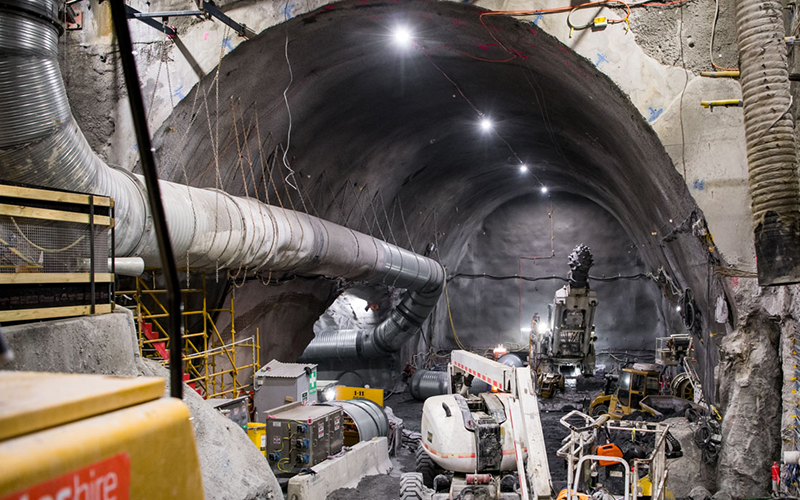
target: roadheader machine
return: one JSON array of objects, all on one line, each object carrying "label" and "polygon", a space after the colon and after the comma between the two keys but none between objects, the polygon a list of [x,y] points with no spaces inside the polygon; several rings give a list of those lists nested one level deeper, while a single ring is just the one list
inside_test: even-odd
[{"label": "roadheader machine", "polygon": [[556,291],[553,302],[548,308],[548,323],[530,334],[533,340],[532,359],[528,362],[541,373],[560,373],[567,376],[573,375],[577,372],[587,376],[593,375],[595,367],[595,342],[594,317],[598,301],[596,292],[590,289],[588,278],[593,259],[590,249],[584,245],[578,245],[569,256],[570,271],[567,285]]}]

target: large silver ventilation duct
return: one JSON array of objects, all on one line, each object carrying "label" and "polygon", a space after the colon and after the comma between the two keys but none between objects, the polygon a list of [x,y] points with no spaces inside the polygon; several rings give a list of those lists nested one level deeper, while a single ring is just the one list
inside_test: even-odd
[{"label": "large silver ventilation duct", "polygon": [[[414,333],[428,315],[441,293],[444,274],[442,267],[434,261],[352,230],[305,214],[270,206],[253,199],[233,197],[222,191],[194,188],[162,180],[161,189],[170,235],[176,256],[193,267],[206,269],[240,267],[252,272],[264,270],[331,276],[405,288],[408,292],[391,316],[374,330],[357,336],[360,356],[372,356],[396,351]],[[158,249],[147,206],[143,180],[139,177],[108,166],[94,154],[71,114],[57,59],[57,45],[60,28],[56,0],[0,0],[0,176],[2,180],[111,196],[115,200],[117,256],[141,256],[148,265],[159,265]],[[336,354],[318,351],[322,358]]]}]

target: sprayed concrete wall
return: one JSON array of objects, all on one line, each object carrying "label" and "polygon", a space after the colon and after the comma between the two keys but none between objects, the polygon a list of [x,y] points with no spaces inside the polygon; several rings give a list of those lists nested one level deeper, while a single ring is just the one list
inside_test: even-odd
[{"label": "sprayed concrete wall", "polygon": [[[730,264],[747,270],[754,267],[741,109],[717,109],[711,112],[699,106],[702,99],[739,98],[742,94],[736,81],[700,78],[699,70],[712,70],[710,58],[723,67],[736,65],[733,5],[721,2],[714,47],[710,47],[714,4],[688,0],[681,7],[633,9],[629,30],[624,22],[596,32],[589,30],[571,32],[564,14],[524,16],[532,31],[542,30],[553,35],[611,78],[630,98],[636,108],[658,134],[706,218],[721,253]],[[136,162],[137,154],[127,101],[113,48],[107,6],[93,1],[77,4],[84,16],[84,28],[67,34],[62,56],[69,94],[78,122],[87,133],[90,144],[110,163],[130,170]],[[177,103],[186,97],[202,76],[213,71],[221,59],[244,41],[220,22],[175,17],[169,22],[179,30],[181,43],[173,44],[160,32],[140,23],[131,23],[151,129],[159,128]],[[229,16],[244,23],[256,33],[327,4],[322,0],[301,3],[270,1],[244,2],[231,0],[218,3]],[[192,9],[191,3],[177,0],[133,1],[130,5],[143,11]],[[521,0],[483,0],[475,4],[489,10],[514,11],[532,8]],[[620,12],[595,7],[573,15],[577,24],[599,15],[615,18]],[[278,67],[266,78],[288,79],[287,67]],[[559,0],[549,0],[536,4],[537,10],[563,6]]]},{"label": "sprayed concrete wall", "polygon": [[[577,244],[585,244],[591,248],[594,259],[591,275],[603,278],[643,275],[650,272],[626,232],[610,214],[587,199],[567,194],[534,195],[514,200],[502,206],[485,219],[482,226],[469,241],[465,257],[451,275],[455,277],[448,286],[452,313],[457,333],[463,344],[488,349],[502,342],[527,345],[530,320],[536,311],[545,321],[556,291],[565,285],[564,280],[522,281],[511,279],[502,281],[458,277],[464,275],[522,276],[540,278],[555,276],[565,278],[568,273],[568,255]],[[595,319],[598,354],[611,351],[618,354],[626,351],[640,354],[653,349],[655,337],[679,332],[674,312],[662,310],[660,289],[645,276],[635,280],[591,281],[591,286],[597,293],[599,303]],[[434,342],[443,348],[455,347],[447,317],[439,317]],[[551,221],[554,250],[551,257]]]}]

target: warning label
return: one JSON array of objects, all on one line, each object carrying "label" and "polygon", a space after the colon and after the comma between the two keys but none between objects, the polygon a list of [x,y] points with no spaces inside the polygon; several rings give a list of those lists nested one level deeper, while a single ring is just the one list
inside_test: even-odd
[{"label": "warning label", "polygon": [[130,474],[130,460],[127,454],[121,453],[112,457],[71,472],[4,497],[0,500],[109,500],[129,500]]}]

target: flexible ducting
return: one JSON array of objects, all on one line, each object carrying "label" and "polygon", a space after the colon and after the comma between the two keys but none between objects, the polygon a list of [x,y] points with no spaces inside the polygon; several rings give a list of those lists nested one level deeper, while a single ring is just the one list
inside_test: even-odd
[{"label": "flexible ducting", "polygon": [[[160,185],[173,249],[181,262],[188,260],[191,267],[202,269],[236,268],[252,272],[265,270],[337,277],[404,288],[408,291],[390,317],[375,329],[361,332],[354,336],[342,331],[334,344],[337,349],[354,350],[360,356],[384,355],[395,351],[414,334],[433,308],[441,292],[444,275],[442,267],[434,261],[369,236],[309,215],[267,205],[254,199],[234,197],[218,190],[203,189],[162,181]],[[158,247],[150,222],[143,182],[140,177],[108,166],[94,154],[72,116],[57,60],[59,26],[56,0],[0,0],[0,175],[2,180],[112,196],[115,201],[116,229],[116,256],[139,256],[150,266],[159,264]],[[335,356],[336,352],[317,349],[320,358]]]},{"label": "flexible ducting", "polygon": [[789,112],[792,102],[788,75],[782,4],[776,0],[736,0],[736,18],[740,65],[740,79],[743,96],[744,118],[749,174],[749,185],[755,229],[755,243],[759,285],[776,285],[800,282],[800,198],[794,137],[793,118]]},{"label": "flexible ducting", "polygon": [[409,387],[412,397],[418,400],[423,401],[429,397],[448,393],[450,389],[450,377],[449,372],[424,370],[416,370],[411,379]]},{"label": "flexible ducting", "polygon": [[353,399],[351,400],[335,400],[322,404],[326,406],[335,406],[340,407],[343,411],[353,422],[356,426],[359,436],[359,441],[368,441],[377,437],[388,436],[390,428],[388,418],[382,407],[370,400],[362,399]]}]

